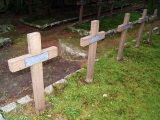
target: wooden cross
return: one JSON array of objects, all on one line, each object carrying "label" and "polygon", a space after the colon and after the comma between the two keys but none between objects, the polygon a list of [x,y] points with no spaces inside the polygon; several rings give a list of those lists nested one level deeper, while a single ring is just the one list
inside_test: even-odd
[{"label": "wooden cross", "polygon": [[110,15],[112,18],[114,6],[115,4],[115,0],[110,0],[109,3],[109,4],[113,4],[111,6]]},{"label": "wooden cross", "polygon": [[122,60],[122,56],[125,42],[128,29],[133,27],[131,26],[133,25],[129,24],[130,17],[130,13],[126,13],[125,16],[123,24],[118,26],[117,31],[119,32],[123,32],[121,34],[121,38],[119,46],[117,60],[120,60],[118,61]]},{"label": "wooden cross", "polygon": [[158,12],[156,8],[154,11],[154,13],[150,18],[151,24],[148,36],[147,41],[147,43],[150,43],[152,32],[153,32],[154,22],[157,18],[157,12]]},{"label": "wooden cross", "polygon": [[105,3],[101,1],[103,0],[98,0],[97,5],[99,6],[98,9],[98,20],[99,20],[101,16],[101,12],[102,4]]},{"label": "wooden cross", "polygon": [[99,32],[99,21],[97,20],[95,20],[91,22],[91,28],[90,35],[82,38],[81,37],[80,44],[82,47],[90,45],[89,46],[88,58],[87,69],[87,73],[86,82],[89,83],[93,81],[94,66],[95,62],[96,52],[97,46],[97,42],[105,38],[105,32],[103,31]]},{"label": "wooden cross", "polygon": [[143,12],[142,18],[139,18],[138,23],[141,24],[138,32],[138,37],[136,42],[136,46],[134,46],[138,48],[140,44],[140,41],[144,27],[145,22],[148,20],[147,13],[147,9],[144,9]]},{"label": "wooden cross", "polygon": [[80,5],[80,9],[79,18],[79,22],[82,22],[83,14],[83,6],[87,4],[87,2],[83,0],[82,0],[78,2],[77,1],[77,5]]},{"label": "wooden cross", "polygon": [[43,73],[43,69],[42,62],[46,61],[47,60],[51,59],[57,56],[58,52],[57,47],[55,47],[53,46],[42,50],[41,47],[41,38],[40,33],[36,32],[28,34],[27,33],[28,48],[29,54],[18,57],[8,60],[8,62],[9,68],[11,72],[16,72],[29,67],[31,68],[32,83],[33,87],[34,99],[36,111],[37,115],[38,114],[42,113],[45,109],[45,103],[44,90]]}]

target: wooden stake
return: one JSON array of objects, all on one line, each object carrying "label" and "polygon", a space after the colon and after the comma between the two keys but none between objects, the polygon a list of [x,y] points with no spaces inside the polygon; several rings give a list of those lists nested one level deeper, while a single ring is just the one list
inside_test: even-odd
[{"label": "wooden stake", "polygon": [[146,44],[147,42],[147,44],[150,43],[152,32],[153,32],[154,22],[157,18],[157,11],[158,13],[157,9],[155,9],[153,17],[152,15],[150,19],[151,23],[151,24],[148,36]]},{"label": "wooden stake", "polygon": [[147,13],[147,9],[144,9],[143,12],[142,18],[139,19],[138,23],[141,23],[138,33],[138,37],[136,42],[136,46],[134,46],[138,48],[140,44],[140,41],[141,37],[144,27],[145,21],[147,21],[147,16],[146,18]]},{"label": "wooden stake", "polygon": [[97,45],[97,41],[99,41],[105,38],[105,33],[104,31],[98,32],[99,30],[99,21],[97,20],[95,20],[91,22],[91,28],[90,35],[86,37],[82,38],[81,38],[80,42],[81,46],[84,46],[82,47],[89,45],[88,59],[87,66],[87,73],[86,82],[89,83],[93,81],[94,66],[95,62],[96,52]]},{"label": "wooden stake", "polygon": [[45,103],[44,90],[43,73],[42,62],[46,61],[47,60],[51,59],[57,56],[58,55],[58,51],[56,47],[53,47],[55,46],[42,50],[41,49],[41,38],[40,33],[36,32],[35,33],[31,33],[27,35],[28,45],[29,54],[25,55],[15,58],[8,60],[8,62],[9,68],[11,72],[15,72],[26,68],[31,67],[32,84],[33,86],[34,101],[35,103],[36,113],[38,114],[42,113],[45,109]]},{"label": "wooden stake", "polygon": [[132,27],[129,25],[130,13],[126,13],[125,15],[124,22],[123,24],[118,26],[118,30],[116,31],[120,32],[123,31],[121,35],[121,38],[119,46],[117,59],[118,61],[122,60],[122,56],[125,42],[128,29]]}]

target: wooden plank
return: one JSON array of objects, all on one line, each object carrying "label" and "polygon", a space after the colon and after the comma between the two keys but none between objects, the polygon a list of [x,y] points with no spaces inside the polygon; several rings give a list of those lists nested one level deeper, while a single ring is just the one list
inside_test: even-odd
[{"label": "wooden plank", "polygon": [[[118,51],[117,60],[122,60],[123,57],[122,56],[125,42],[127,33],[127,29],[126,29],[122,32],[121,37]],[[131,13],[127,13],[125,14],[124,23],[122,24],[129,24],[130,14]]]},{"label": "wooden plank", "polygon": [[[32,84],[33,86],[34,99],[35,103],[36,113],[38,114],[42,113],[45,109],[45,101],[44,90],[43,73],[42,63],[38,63],[32,66],[31,67]],[[28,34],[27,37],[29,49],[29,53],[32,55],[42,54],[41,53],[41,38],[40,33],[36,32],[34,33]]]},{"label": "wooden plank", "polygon": [[136,46],[134,46],[138,48],[140,44],[140,40],[143,32],[145,22],[147,19],[146,14],[147,16],[147,9],[144,9],[143,12],[142,18],[139,19],[138,23],[141,23],[138,33],[138,37],[136,42]]},{"label": "wooden plank", "polygon": [[103,31],[100,32],[96,34],[98,35],[94,36],[90,36],[92,35],[81,38],[80,43],[81,47],[82,45],[83,47],[88,45],[94,42],[96,42],[105,38],[105,32]]},{"label": "wooden plank", "polygon": [[123,25],[119,25],[117,29],[118,32],[123,32],[121,31],[128,30],[130,28],[132,28],[132,25],[130,24],[121,24]]},{"label": "wooden plank", "polygon": [[[92,83],[93,79],[94,67],[96,54],[97,42],[95,42],[89,45],[88,59],[87,64],[87,73],[86,82],[90,83],[91,81]],[[90,35],[92,36],[96,36],[98,34],[99,28],[99,21],[95,20],[91,22],[91,30]]]},{"label": "wooden plank", "polygon": [[[28,58],[33,57],[33,55],[28,54],[26,55],[25,55],[18,57],[8,60],[8,62],[9,68],[11,72],[16,72],[29,67],[30,66],[26,66],[25,63],[25,59]],[[51,59],[57,56],[58,55],[58,51],[57,47],[53,46],[42,50],[42,54],[43,54],[47,52],[48,55],[48,59],[47,60]]]}]

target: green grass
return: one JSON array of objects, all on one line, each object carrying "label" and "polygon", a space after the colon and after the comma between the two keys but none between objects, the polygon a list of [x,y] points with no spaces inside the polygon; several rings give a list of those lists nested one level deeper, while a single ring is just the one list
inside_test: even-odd
[{"label": "green grass", "polygon": [[[7,120],[35,120],[39,119],[46,120],[51,120],[57,116],[60,116],[65,119],[72,120],[103,120],[101,119],[110,120],[158,120],[160,117],[160,97],[159,95],[160,91],[159,87],[160,87],[160,49],[160,37],[153,33],[151,44],[145,44],[146,36],[144,33],[142,40],[140,48],[135,48],[135,42],[131,41],[127,44],[130,46],[124,49],[124,61],[119,63],[116,59],[117,52],[117,48],[113,48],[108,51],[102,56],[98,62],[96,62],[94,76],[94,81],[90,84],[84,84],[86,73],[86,66],[85,70],[73,75],[68,79],[68,83],[67,87],[60,90],[55,90],[53,94],[45,99],[53,106],[42,114],[43,115],[38,116],[32,113],[25,112],[32,108],[30,106],[29,109],[24,109],[21,107],[16,110],[16,112],[6,115]],[[107,94],[107,97],[103,97],[103,94]],[[52,115],[52,118],[49,118],[48,115]]]},{"label": "green grass", "polygon": [[[103,17],[100,22],[100,32],[101,30],[105,31],[119,27],[117,26],[121,24],[122,24],[124,19],[125,12],[120,14],[119,14],[112,17],[112,18],[107,16]],[[90,24],[92,23],[88,22],[83,22],[85,23],[78,23],[74,26],[72,26],[78,29],[84,29],[89,31],[90,29]],[[141,17],[141,14],[137,12],[132,12],[129,14],[131,14],[130,18],[130,22],[132,22],[136,20]]]}]

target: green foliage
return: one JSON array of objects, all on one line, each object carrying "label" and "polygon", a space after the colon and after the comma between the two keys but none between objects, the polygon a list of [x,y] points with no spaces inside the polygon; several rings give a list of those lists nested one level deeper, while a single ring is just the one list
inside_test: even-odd
[{"label": "green foliage", "polygon": [[[100,32],[101,30],[105,31],[116,28],[117,26],[118,28],[118,25],[122,24],[124,19],[125,12],[120,14],[119,14],[112,17],[113,18],[106,16],[105,17],[101,19],[100,24]],[[75,28],[80,29],[90,30],[90,24],[92,23],[88,22],[85,22],[81,24],[79,23],[74,26]],[[140,13],[136,12],[131,12],[130,15],[131,15],[130,18],[130,22],[132,22],[136,20],[141,17]]]},{"label": "green foliage", "polygon": [[[113,48],[103,55],[97,63],[96,61],[94,76],[94,81],[89,84],[85,84],[84,82],[86,74],[86,69],[75,74],[68,78],[68,86],[64,89],[55,91],[55,93],[47,97],[47,101],[52,105],[51,109],[45,111],[42,115],[38,116],[33,114],[25,114],[25,112],[17,115],[10,114],[5,116],[7,120],[24,120],[25,118],[28,120],[30,119],[35,120],[39,119],[48,120],[53,119],[46,116],[54,113],[54,118],[57,116],[60,116],[65,119],[73,120],[77,119],[100,120],[102,119],[117,120],[115,119],[122,120],[136,119],[141,120],[158,120],[160,116],[159,117],[160,107],[159,101],[160,99],[159,95],[160,89],[160,69],[159,71],[160,66],[159,61],[160,63],[160,37],[153,33],[151,44],[145,44],[147,34],[143,34],[142,41],[140,48],[134,48],[135,41],[128,42],[130,47],[124,48],[124,61],[119,63],[116,59],[117,53],[117,49]],[[107,96],[103,97],[104,94],[107,94]]]}]

